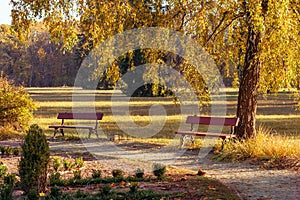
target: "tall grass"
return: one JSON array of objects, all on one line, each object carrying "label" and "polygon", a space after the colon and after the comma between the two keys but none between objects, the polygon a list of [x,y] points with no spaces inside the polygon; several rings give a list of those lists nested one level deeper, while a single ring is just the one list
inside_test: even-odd
[{"label": "tall grass", "polygon": [[[291,136],[277,135],[271,134],[271,129],[268,129],[261,126],[258,130],[256,137],[248,140],[242,141],[230,141],[225,144],[223,151],[220,151],[218,155],[218,159],[229,160],[242,160],[251,159],[259,161],[267,161],[275,163],[279,161],[283,161],[288,158],[299,162],[300,158],[300,139],[291,138]],[[220,144],[219,146],[215,149],[220,149]]]}]

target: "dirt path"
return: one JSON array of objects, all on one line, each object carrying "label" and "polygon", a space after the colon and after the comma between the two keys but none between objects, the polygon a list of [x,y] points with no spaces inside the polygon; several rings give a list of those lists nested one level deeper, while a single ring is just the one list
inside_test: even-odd
[{"label": "dirt path", "polygon": [[[259,166],[250,164],[246,162],[230,163],[218,162],[212,159],[209,155],[204,158],[199,159],[198,154],[199,153],[194,151],[176,152],[171,149],[164,151],[159,151],[160,147],[154,146],[141,150],[137,149],[137,144],[133,142],[127,142],[118,144],[119,150],[113,149],[105,143],[93,142],[89,142],[84,145],[80,142],[72,142],[59,141],[55,142],[50,142],[50,147],[52,151],[85,153],[83,152],[91,151],[95,152],[95,160],[105,166],[116,169],[117,168],[124,169],[125,171],[132,172],[138,168],[144,168],[146,173],[152,171],[152,163],[157,162],[191,170],[196,171],[201,168],[203,170],[208,174],[206,175],[217,179],[236,191],[242,199],[249,200],[294,200],[299,199],[300,193],[300,176],[298,173],[285,170],[268,170],[260,168]],[[0,141],[0,145],[19,146],[20,141],[6,142]],[[173,159],[177,157],[177,161]],[[182,155],[178,157],[181,153]]]}]

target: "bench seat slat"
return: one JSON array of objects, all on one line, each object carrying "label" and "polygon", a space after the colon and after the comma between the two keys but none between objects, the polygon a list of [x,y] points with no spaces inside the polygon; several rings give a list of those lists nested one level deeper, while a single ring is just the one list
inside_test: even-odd
[{"label": "bench seat slat", "polygon": [[228,118],[215,117],[193,116],[188,116],[186,122],[186,123],[193,124],[213,125],[233,126],[237,126],[238,122],[238,118],[232,118],[226,117]]},{"label": "bench seat slat", "polygon": [[103,116],[103,113],[59,113],[57,117],[57,119],[76,119],[93,120],[101,120]]},{"label": "bench seat slat", "polygon": [[231,134],[217,133],[203,132],[187,131],[176,131],[176,134],[186,135],[199,136],[217,137],[224,139],[229,138],[236,137],[235,135]]}]

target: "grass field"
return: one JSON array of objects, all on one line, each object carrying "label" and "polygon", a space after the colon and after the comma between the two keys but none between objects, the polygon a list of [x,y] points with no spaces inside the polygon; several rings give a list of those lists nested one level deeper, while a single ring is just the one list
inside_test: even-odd
[{"label": "grass field", "polygon": [[[101,91],[84,90],[69,88],[28,88],[29,93],[39,107],[34,113],[34,119],[31,123],[37,123],[44,129],[47,134],[51,134],[53,130],[48,129],[48,125],[59,124],[61,121],[56,119],[57,112],[72,112],[72,109],[87,110],[94,110],[105,113],[100,125],[105,134],[113,134],[126,135],[118,126],[132,121],[142,128],[139,130],[144,130],[143,127],[151,130],[151,127],[146,127],[152,123],[156,126],[161,126],[161,121],[165,120],[165,124],[163,125],[161,130],[150,136],[158,138],[173,138],[175,130],[179,128],[181,121],[184,125],[185,116],[194,111],[192,110],[182,114],[181,106],[174,103],[173,98],[164,98],[138,97],[132,98],[127,102],[126,97],[117,92],[113,95],[119,100],[115,101],[111,100],[112,91],[107,90]],[[260,96],[257,114],[257,127],[262,125],[266,128],[272,129],[272,133],[295,136],[300,137],[300,110],[297,110],[297,102],[295,102],[291,93],[287,92],[280,92],[277,94],[271,94],[267,96]],[[218,114],[218,109],[222,110],[226,106],[227,110],[225,115],[230,116],[235,116],[237,99],[237,90],[229,89],[218,96],[213,96],[214,101],[211,105],[205,106],[199,111],[203,115],[210,115],[212,104]],[[165,118],[161,118],[157,116],[152,119],[149,116],[149,109],[154,105],[160,104],[166,111]],[[223,132],[228,132],[230,129],[224,129]],[[200,127],[202,130],[208,127]],[[128,106],[128,112],[125,111]],[[114,113],[112,111],[113,107]]]}]

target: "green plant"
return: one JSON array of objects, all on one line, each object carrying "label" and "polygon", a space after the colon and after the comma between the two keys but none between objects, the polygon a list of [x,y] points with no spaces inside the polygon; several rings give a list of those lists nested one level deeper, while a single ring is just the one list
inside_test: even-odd
[{"label": "green plant", "polygon": [[4,146],[0,146],[0,149],[1,155],[4,155],[6,151],[6,148]]},{"label": "green plant", "polygon": [[37,191],[33,189],[34,190],[31,190],[29,191],[27,196],[28,200],[39,200],[39,196]]},{"label": "green plant", "polygon": [[69,160],[68,159],[64,159],[63,162],[64,169],[65,171],[73,169],[74,165],[74,163],[73,163]]},{"label": "green plant", "polygon": [[50,176],[50,185],[60,185],[62,181],[60,177],[60,173],[58,172],[54,172],[56,173],[51,173]]},{"label": "green plant", "polygon": [[4,184],[0,185],[0,199],[11,200],[15,199],[13,197],[13,192],[16,180],[16,175],[14,174],[9,174],[11,175],[6,175],[4,178]]},{"label": "green plant", "polygon": [[29,130],[28,130],[23,142],[22,147],[22,151],[21,158],[19,164],[20,184],[26,195],[30,190],[35,190],[39,193],[44,192],[46,188],[47,174],[48,167],[50,159],[50,155],[49,146],[45,136],[42,130],[39,126],[35,124],[36,125],[31,125]]},{"label": "green plant", "polygon": [[7,166],[5,166],[1,161],[0,164],[0,178],[6,177],[4,176],[6,175],[8,170]]},{"label": "green plant", "polygon": [[9,147],[6,147],[5,149],[5,153],[7,156],[11,156],[13,153],[13,148]]},{"label": "green plant", "polygon": [[121,177],[123,176],[123,171],[119,169],[113,169],[112,172],[112,174],[114,178]]},{"label": "green plant", "polygon": [[144,174],[144,170],[139,168],[135,171],[135,176],[138,178],[143,178]]},{"label": "green plant", "polygon": [[96,179],[94,178],[100,178],[101,177],[101,173],[102,173],[101,169],[92,169],[92,178]]},{"label": "green plant", "polygon": [[111,187],[107,185],[105,185],[101,188],[100,192],[101,194],[106,195],[110,194],[112,191]]},{"label": "green plant", "polygon": [[82,178],[81,175],[81,170],[75,170],[74,169],[73,174],[75,180],[80,180]]},{"label": "green plant", "polygon": [[77,168],[81,168],[84,167],[84,161],[82,157],[77,157],[79,158],[75,158],[75,165]]},{"label": "green plant", "polygon": [[0,74],[0,124],[7,126],[12,126],[16,129],[19,129],[21,127],[26,128],[28,127],[28,123],[32,118],[32,113],[31,111],[37,109],[32,99],[26,91],[25,87],[19,86],[14,86],[12,82],[7,79]]},{"label": "green plant", "polygon": [[131,193],[136,193],[138,190],[138,184],[136,183],[132,183],[130,187],[129,193],[130,192]]},{"label": "green plant", "polygon": [[53,159],[53,169],[57,172],[62,165],[62,162],[60,157],[54,156]]},{"label": "green plant", "polygon": [[13,148],[13,152],[12,152],[14,156],[19,156],[20,150],[19,148]]},{"label": "green plant", "polygon": [[81,191],[83,190],[78,189],[75,195],[75,198],[86,198],[88,195],[85,193]]},{"label": "green plant", "polygon": [[62,195],[62,192],[60,188],[56,186],[52,187],[51,186],[51,190],[49,195],[54,197],[58,197]]},{"label": "green plant", "polygon": [[153,173],[158,179],[162,179],[164,176],[166,172],[166,166],[159,163],[154,163],[153,166]]}]

